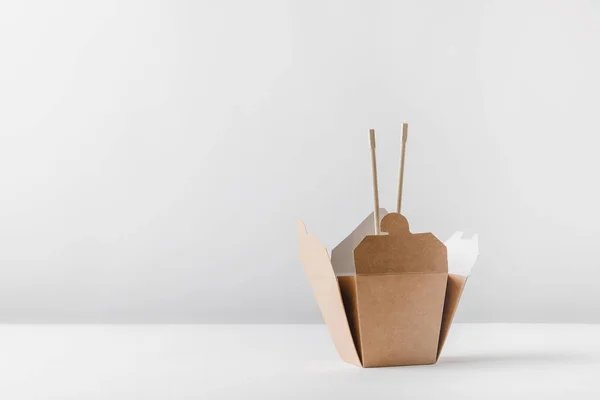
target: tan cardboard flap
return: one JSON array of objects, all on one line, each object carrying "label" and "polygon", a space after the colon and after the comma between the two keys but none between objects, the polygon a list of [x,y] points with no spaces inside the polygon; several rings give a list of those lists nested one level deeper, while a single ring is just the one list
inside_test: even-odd
[{"label": "tan cardboard flap", "polygon": [[407,219],[399,213],[389,213],[381,220],[381,231],[389,233],[385,235],[367,235],[354,250],[356,275],[364,274],[415,273],[448,273],[448,258],[446,246],[431,233],[414,234],[410,232]]},{"label": "tan cardboard flap", "polygon": [[323,317],[340,357],[345,361],[354,365],[362,366],[352,338],[339,287],[326,248],[313,236],[308,234],[302,221],[298,221],[297,226],[299,241],[299,255],[312,288]]},{"label": "tan cardboard flap", "polygon": [[356,275],[343,275],[337,277],[345,309],[351,332],[357,352],[362,363],[363,361],[360,334],[360,323],[358,317],[358,305],[357,290]]},{"label": "tan cardboard flap", "polygon": [[468,277],[478,257],[479,252],[478,247],[478,236],[474,235],[471,239],[463,239],[463,232],[456,232],[450,239],[445,242],[447,248],[448,258],[448,271],[449,273],[446,292],[440,337],[438,348],[438,359],[444,345],[466,283]]},{"label": "tan cardboard flap", "polygon": [[[375,235],[375,229],[373,219],[374,217],[372,212],[355,228],[353,232],[332,249],[331,256],[331,262],[336,276],[353,275],[355,274],[355,269],[354,250],[361,241],[368,235]],[[387,210],[381,207],[379,210],[380,219],[387,215]]]},{"label": "tan cardboard flap", "polygon": [[440,336],[437,355],[438,359],[445,342],[457,308],[467,279],[467,277],[453,274],[449,274],[448,276],[444,306],[440,331]]}]

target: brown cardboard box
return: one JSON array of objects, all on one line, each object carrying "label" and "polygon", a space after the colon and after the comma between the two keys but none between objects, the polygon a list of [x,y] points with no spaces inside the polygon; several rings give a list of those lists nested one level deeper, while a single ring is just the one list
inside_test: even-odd
[{"label": "brown cardboard box", "polygon": [[343,360],[358,366],[369,367],[432,364],[437,361],[449,330],[468,275],[478,255],[477,236],[464,240],[458,232],[445,245],[430,233],[410,234],[407,219],[398,213],[387,213],[384,209],[380,209],[382,235],[374,235],[373,214],[366,218],[349,236],[333,249],[331,260],[323,245],[313,236],[308,234],[303,223],[298,223],[300,257],[337,351]]},{"label": "brown cardboard box", "polygon": [[457,232],[444,244],[431,233],[411,234],[407,220],[401,213],[402,193],[408,125],[403,123],[400,168],[398,183],[397,213],[389,213],[379,205],[374,129],[369,130],[373,184],[374,210],[351,234],[332,250],[331,258],[317,238],[308,234],[303,223],[298,221],[300,259],[303,264],[324,319],[337,350],[343,360],[358,366],[369,367],[432,364],[437,361],[445,341],[469,273],[478,256],[478,240],[476,236],[469,240],[462,239],[462,233]]}]

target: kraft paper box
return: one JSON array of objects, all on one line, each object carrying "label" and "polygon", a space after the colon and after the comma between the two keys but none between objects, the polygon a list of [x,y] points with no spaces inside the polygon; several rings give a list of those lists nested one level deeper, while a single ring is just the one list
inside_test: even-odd
[{"label": "kraft paper box", "polygon": [[339,355],[345,362],[364,367],[374,367],[431,364],[438,360],[469,274],[478,256],[478,238],[464,239],[459,231],[444,244],[431,233],[410,233],[407,218],[397,213],[387,213],[385,209],[379,209],[381,234],[374,234],[373,212],[345,239],[331,251],[331,259],[326,249],[316,237],[308,234],[303,223],[298,221],[299,255],[324,319]]}]

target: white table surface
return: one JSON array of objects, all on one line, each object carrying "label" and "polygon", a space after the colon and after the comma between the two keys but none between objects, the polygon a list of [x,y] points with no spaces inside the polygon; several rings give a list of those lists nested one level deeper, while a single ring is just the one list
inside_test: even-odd
[{"label": "white table surface", "polygon": [[600,399],[600,325],[521,325],[499,324],[456,324],[452,329],[440,361],[432,366],[362,369],[340,361],[324,325],[0,325],[0,399],[262,399],[364,399],[380,398],[411,399]]}]

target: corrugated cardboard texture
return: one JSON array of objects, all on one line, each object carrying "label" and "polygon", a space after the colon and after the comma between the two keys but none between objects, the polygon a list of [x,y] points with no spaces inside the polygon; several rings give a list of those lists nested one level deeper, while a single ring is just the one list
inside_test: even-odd
[{"label": "corrugated cardboard texture", "polygon": [[437,357],[439,357],[446,340],[449,331],[466,283],[467,277],[465,276],[453,274],[449,274],[448,276],[442,321],[439,341],[439,345],[437,353]]},{"label": "corrugated cardboard texture", "polygon": [[[333,249],[331,253],[331,262],[336,276],[347,275],[353,275],[356,273],[354,263],[354,250],[359,243],[368,235],[374,235],[375,233],[373,221],[373,212],[367,217],[354,229],[355,230],[336,246]],[[380,218],[382,218],[387,214],[387,210],[379,208]]]},{"label": "corrugated cardboard texture", "polygon": [[352,337],[345,311],[339,287],[329,257],[325,248],[316,238],[308,234],[303,223],[298,220],[297,227],[299,239],[299,252],[300,260],[303,265],[324,319],[339,355],[346,362],[359,366],[361,365]]},{"label": "corrugated cardboard texture", "polygon": [[365,237],[354,251],[356,274],[419,273],[428,273],[441,272],[448,273],[448,262],[446,246],[430,233],[414,234],[410,233],[408,223],[405,217],[397,213],[389,213],[381,220],[382,231],[390,233],[386,235],[374,235]]}]

